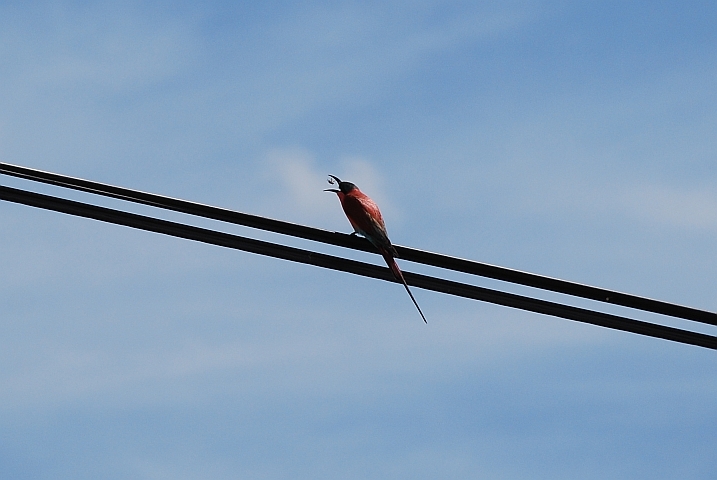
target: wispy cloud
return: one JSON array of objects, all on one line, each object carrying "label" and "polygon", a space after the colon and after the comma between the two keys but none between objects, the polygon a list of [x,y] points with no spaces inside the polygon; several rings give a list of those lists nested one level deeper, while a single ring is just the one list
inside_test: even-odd
[{"label": "wispy cloud", "polygon": [[653,222],[671,227],[713,231],[717,233],[717,185],[709,186],[678,187],[668,185],[648,184],[630,186],[615,196],[617,203],[627,214],[642,221]]},{"label": "wispy cloud", "polygon": [[343,217],[337,198],[323,190],[332,187],[327,182],[329,174],[335,175],[343,180],[352,182],[377,201],[385,217],[396,218],[401,215],[390,201],[385,191],[383,178],[377,169],[365,157],[349,156],[338,159],[333,166],[324,171],[318,165],[315,155],[308,150],[297,147],[282,149],[273,149],[266,154],[266,167],[261,178],[271,187],[267,189],[267,209],[284,218],[326,225],[331,223],[335,228],[337,223],[343,225],[346,219],[336,220]]},{"label": "wispy cloud", "polygon": [[[269,322],[257,338],[234,336],[218,341],[195,337],[174,340],[171,345],[142,347],[134,337],[126,344],[109,344],[100,349],[93,345],[75,346],[49,339],[37,344],[33,350],[22,352],[19,346],[7,346],[5,355],[22,358],[23,366],[0,375],[4,386],[0,396],[1,410],[8,411],[40,408],[46,411],[74,403],[91,401],[106,404],[150,404],[167,401],[202,402],[206,395],[222,395],[239,390],[252,399],[290,392],[292,397],[324,396],[372,391],[387,378],[419,376],[442,378],[461,377],[464,366],[492,368],[499,359],[541,356],[548,349],[572,344],[593,345],[612,341],[616,337],[607,330],[573,324],[567,329],[564,320],[540,319],[540,329],[534,329],[536,320],[529,314],[490,307],[478,308],[479,316],[443,312],[430,327],[421,326],[411,314],[410,324],[388,320],[383,316],[366,318],[365,322],[352,327],[336,329],[332,318],[314,316],[314,327],[307,331],[283,321],[280,333]],[[226,375],[236,378],[236,385],[215,384],[214,379]],[[383,394],[400,394],[399,386],[386,386]],[[191,386],[178,397],[177,385]],[[315,391],[315,385],[321,385],[321,391]]]},{"label": "wispy cloud", "polygon": [[328,212],[327,194],[320,188],[325,186],[326,174],[319,171],[315,164],[315,158],[309,151],[299,148],[292,149],[277,149],[270,151],[267,155],[269,168],[268,175],[277,177],[283,206],[301,215],[310,216]]},{"label": "wispy cloud", "polygon": [[460,5],[437,16],[436,12],[445,9],[437,2],[412,3],[381,7],[364,8],[344,5],[318,6],[296,14],[273,19],[268,23],[261,22],[249,30],[237,31],[225,47],[228,52],[240,50],[244,53],[228,64],[207,66],[218,75],[211,81],[212,87],[225,91],[243,131],[260,134],[319,110],[339,106],[346,108],[375,104],[391,96],[397,87],[396,82],[405,81],[422,62],[441,53],[519,29],[534,20],[535,1],[521,1],[506,6],[497,2],[482,3],[476,7]]},{"label": "wispy cloud", "polygon": [[[334,194],[324,193],[328,173],[355,183],[381,205],[393,241],[514,267],[704,307],[712,305],[713,232],[717,232],[715,173],[714,33],[704,9],[600,2],[461,0],[357,3],[237,2],[179,3],[4,2],[0,8],[0,159],[344,232],[351,230]],[[91,465],[84,476],[122,476],[134,451],[146,464],[124,477],[169,475],[202,478],[213,462],[229,466],[219,477],[241,478],[248,461],[270,477],[424,476],[447,465],[469,465],[457,476],[576,477],[620,452],[632,452],[615,476],[641,470],[678,477],[684,464],[708,472],[711,446],[716,416],[706,407],[714,397],[714,362],[706,351],[419,290],[415,292],[430,321],[424,326],[401,286],[290,263],[14,205],[4,205],[0,233],[0,407],[5,443],[0,442],[0,464],[9,459],[51,478],[77,478],[77,465]],[[698,426],[671,443],[661,434],[685,424]],[[226,225],[226,230],[263,238],[273,234]],[[693,372],[694,390],[681,388],[685,372]],[[663,450],[662,465],[642,461]],[[271,239],[303,247],[302,239]],[[478,285],[497,286],[496,282],[475,278]]]},{"label": "wispy cloud", "polygon": [[[196,43],[191,40],[192,32],[188,25],[166,17],[159,23],[146,21],[139,12],[97,7],[82,9],[56,5],[47,11],[41,10],[22,18],[6,17],[1,34],[5,48],[0,48],[0,57],[14,65],[15,88],[66,88],[75,89],[100,88],[105,93],[116,92],[165,80],[190,65],[197,57]],[[45,24],[45,28],[29,42],[24,32],[31,23]]]}]

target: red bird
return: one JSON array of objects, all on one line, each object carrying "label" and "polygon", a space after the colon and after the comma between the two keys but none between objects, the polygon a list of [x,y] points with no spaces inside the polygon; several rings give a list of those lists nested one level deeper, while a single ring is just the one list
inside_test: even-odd
[{"label": "red bird", "polygon": [[425,323],[427,322],[425,317],[409,288],[395,260],[398,254],[388,238],[386,228],[380,211],[375,202],[362,192],[353,183],[341,181],[337,176],[329,175],[329,184],[338,184],[338,189],[326,189],[325,191],[336,193],[343,209],[355,232],[363,236],[372,243],[383,257],[395,278],[403,284],[411,299],[418,310]]}]

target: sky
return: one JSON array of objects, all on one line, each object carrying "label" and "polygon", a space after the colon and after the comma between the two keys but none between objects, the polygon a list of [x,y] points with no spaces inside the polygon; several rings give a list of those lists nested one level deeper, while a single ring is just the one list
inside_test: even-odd
[{"label": "sky", "polygon": [[[391,2],[0,2],[0,161],[347,233],[351,231],[334,194],[323,193],[329,173],[356,184],[379,203],[394,243],[715,311],[717,270],[717,3],[710,1],[395,1]],[[414,293],[429,321],[425,326],[402,287],[392,284],[0,201],[0,477],[19,479],[278,479],[287,478],[713,479],[717,474],[717,355],[708,350],[416,289]],[[2,177],[0,184],[51,194],[380,264],[380,257]],[[706,327],[403,262],[401,268],[714,334]]]}]

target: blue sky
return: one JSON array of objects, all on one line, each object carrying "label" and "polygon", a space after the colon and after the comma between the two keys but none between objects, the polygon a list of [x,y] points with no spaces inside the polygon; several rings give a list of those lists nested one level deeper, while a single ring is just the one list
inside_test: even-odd
[{"label": "blue sky", "polygon": [[[334,195],[323,193],[329,172],[357,184],[380,204],[393,242],[715,311],[717,216],[717,3],[704,1],[514,1],[494,2],[160,3],[2,2],[0,12],[0,160],[338,231],[351,231]],[[400,286],[2,202],[0,206],[0,477],[21,479],[378,478],[715,478],[717,359],[714,352],[419,290],[414,292],[430,322],[425,326]],[[374,255],[352,252],[3,178],[3,183],[379,263]],[[474,283],[587,306],[591,304],[481,279],[467,279]],[[611,308],[612,312],[663,322],[654,316]],[[436,273],[432,269],[403,262],[404,270]]]}]

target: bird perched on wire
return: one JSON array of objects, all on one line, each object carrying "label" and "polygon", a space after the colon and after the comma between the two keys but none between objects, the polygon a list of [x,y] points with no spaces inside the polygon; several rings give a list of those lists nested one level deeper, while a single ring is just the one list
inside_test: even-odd
[{"label": "bird perched on wire", "polygon": [[386,228],[380,211],[376,203],[352,183],[342,181],[335,176],[329,175],[328,183],[337,185],[339,189],[328,189],[324,191],[335,192],[350,223],[354,229],[354,233],[360,234],[372,243],[383,257],[395,278],[402,283],[426,324],[427,322],[425,317],[409,288],[395,260],[398,254],[388,238]]}]

